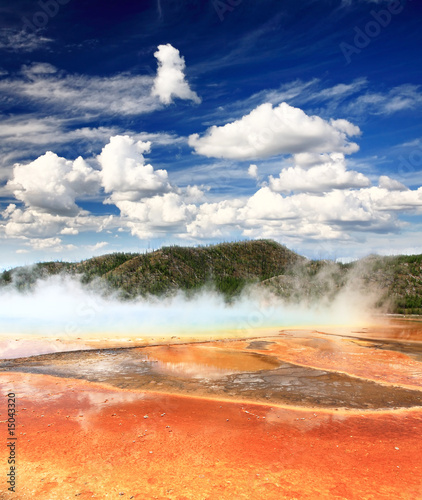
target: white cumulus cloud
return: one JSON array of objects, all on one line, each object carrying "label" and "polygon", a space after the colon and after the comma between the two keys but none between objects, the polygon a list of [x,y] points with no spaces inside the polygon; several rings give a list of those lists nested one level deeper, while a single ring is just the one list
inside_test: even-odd
[{"label": "white cumulus cloud", "polygon": [[142,239],[164,234],[167,235],[173,233],[183,237],[186,232],[186,224],[190,222],[198,208],[193,204],[186,203],[183,197],[177,193],[171,192],[149,198],[139,202],[122,201],[116,203],[121,213],[123,219],[133,235],[135,235]]},{"label": "white cumulus cloud", "polygon": [[[141,239],[174,237],[191,241],[239,237],[258,238],[262,237],[297,243],[322,240],[343,241],[366,238],[370,234],[386,234],[399,231],[405,226],[400,215],[422,213],[422,189],[412,190],[386,175],[379,177],[379,186],[373,186],[365,175],[347,168],[344,152],[328,152],[302,151],[291,156],[291,167],[283,168],[278,176],[260,177],[259,188],[249,196],[233,197],[223,191],[204,193],[205,187],[194,183],[192,177],[177,185],[171,182],[167,171],[154,168],[144,156],[150,151],[151,143],[140,139],[139,134],[135,136],[122,135],[112,136],[97,158],[69,160],[50,152],[25,165],[15,164],[12,178],[7,185],[8,192],[15,196],[0,213],[0,237],[23,241],[23,246],[35,250],[67,251],[73,248],[66,240],[83,232],[108,232],[117,228]],[[77,204],[80,199],[90,199],[113,205],[120,211],[119,215],[95,215],[84,210]],[[248,169],[249,177],[258,178],[258,167],[252,163]],[[99,238],[99,243],[86,248],[99,252],[107,243]],[[335,130],[345,134],[351,124],[340,122]],[[239,169],[239,178],[245,179],[245,166]],[[213,172],[212,176],[217,186],[219,181]],[[324,122],[329,128],[334,125]]]},{"label": "white cumulus cloud", "polygon": [[120,201],[136,201],[142,198],[170,191],[170,185],[168,179],[168,175],[166,170],[154,170],[153,166],[145,163],[145,159],[142,153],[149,152],[151,144],[150,142],[137,141],[131,137],[127,136],[117,136],[111,137],[109,143],[103,148],[98,160],[101,166],[101,181],[106,193],[111,193],[111,199],[113,202]]},{"label": "white cumulus cloud", "polygon": [[170,44],[160,45],[154,55],[158,61],[157,75],[154,81],[152,92],[152,96],[157,96],[162,103],[167,104],[172,103],[174,97],[186,100],[191,100],[197,103],[202,102],[196,92],[192,91],[185,77],[185,68],[186,66],[184,58],[181,56],[179,51]]},{"label": "white cumulus cloud", "polygon": [[76,215],[80,210],[75,202],[75,198],[95,193],[98,189],[99,178],[98,172],[88,166],[81,156],[74,161],[67,160],[50,151],[28,164],[15,164],[13,171],[13,178],[8,182],[7,186],[13,193],[17,200],[24,202],[27,206],[42,212],[46,212],[55,215]]},{"label": "white cumulus cloud", "polygon": [[244,160],[250,160],[269,157],[282,154],[309,153],[327,153],[334,152],[353,153],[359,149],[357,144],[349,141],[349,136],[354,136],[360,134],[359,128],[346,120],[335,120],[327,121],[317,116],[309,116],[303,110],[291,106],[284,102],[275,108],[269,103],[264,103],[240,119],[222,126],[211,126],[201,138],[198,134],[194,134],[189,137],[189,144],[199,154],[210,157]]},{"label": "white cumulus cloud", "polygon": [[[282,170],[277,178],[269,176],[269,185],[272,191],[283,193],[297,192],[308,192],[321,193],[335,189],[358,188],[371,186],[370,180],[360,172],[346,170],[345,156],[341,153],[334,153],[330,155],[321,155],[320,159],[322,163],[306,169],[301,166],[296,164],[292,167],[282,169]],[[303,155],[298,161],[303,162]]]},{"label": "white cumulus cloud", "polygon": [[253,164],[251,164],[248,169],[248,175],[252,178],[257,179],[259,178],[258,173],[258,169],[257,165]]},{"label": "white cumulus cloud", "polygon": [[402,184],[402,183],[396,180],[384,175],[385,176],[380,176],[379,181],[379,187],[382,188],[386,189],[390,191],[404,191],[408,190],[408,188]]}]

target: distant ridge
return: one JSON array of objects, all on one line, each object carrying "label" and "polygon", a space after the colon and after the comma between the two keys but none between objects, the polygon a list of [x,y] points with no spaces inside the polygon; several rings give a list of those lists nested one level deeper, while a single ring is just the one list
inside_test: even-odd
[{"label": "distant ridge", "polygon": [[17,268],[2,273],[0,277],[0,285],[14,282],[18,288],[28,288],[39,279],[62,273],[79,275],[83,283],[88,283],[97,278],[102,279],[114,289],[119,289],[122,293],[122,297],[132,297],[151,294],[167,294],[181,289],[190,292],[208,284],[213,286],[227,297],[237,295],[247,283],[255,283],[283,273],[293,265],[307,260],[282,245],[271,240],[256,240],[197,247],[168,246],[145,254],[116,253],[92,258],[79,263],[53,262],[40,263],[34,266]]},{"label": "distant ridge", "polygon": [[31,288],[38,280],[60,274],[75,276],[88,285],[94,281],[104,285],[104,292],[116,290],[122,299],[130,299],[138,296],[157,295],[171,295],[180,290],[190,294],[207,285],[222,293],[228,301],[238,295],[247,284],[267,288],[287,300],[295,302],[302,300],[310,301],[323,299],[330,300],[345,286],[352,286],[363,293],[376,288],[378,296],[378,306],[391,313],[422,314],[422,255],[385,257],[371,256],[349,264],[342,264],[324,260],[310,260],[271,240],[254,240],[197,247],[168,246],[149,253],[113,253],[75,263],[59,262],[47,262],[25,267],[18,267],[0,274],[0,286],[11,286],[23,290]]}]

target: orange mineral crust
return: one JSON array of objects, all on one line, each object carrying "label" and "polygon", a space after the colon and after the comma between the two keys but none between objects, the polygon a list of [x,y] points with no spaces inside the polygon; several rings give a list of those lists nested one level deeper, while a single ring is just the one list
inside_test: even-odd
[{"label": "orange mineral crust", "polygon": [[[339,372],[384,384],[388,384],[422,390],[422,372],[421,368],[422,356],[422,342],[409,343],[397,342],[387,342],[383,340],[363,340],[356,338],[330,334],[314,331],[282,331],[280,338],[270,337],[260,339],[268,342],[264,350],[255,349],[255,351],[278,357],[278,359],[291,363],[323,370],[328,370]],[[232,349],[246,349],[250,341],[234,341],[230,343]]]},{"label": "orange mineral crust", "polygon": [[[373,412],[283,408],[264,404],[254,404],[113,388],[80,380],[57,378],[44,374],[0,373],[0,385],[4,395],[12,390],[16,394],[18,409],[16,416],[18,435],[17,492],[7,492],[6,472],[0,480],[1,499],[38,499],[47,500],[124,498],[129,499],[284,499],[422,499],[421,443],[422,409],[416,409]],[[7,452],[5,441],[0,451],[1,463],[6,464]],[[6,405],[1,405],[1,425],[6,426]]]}]

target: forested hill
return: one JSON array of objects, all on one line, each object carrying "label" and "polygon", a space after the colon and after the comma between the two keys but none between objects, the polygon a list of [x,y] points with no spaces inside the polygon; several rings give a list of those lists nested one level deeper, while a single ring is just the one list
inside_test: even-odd
[{"label": "forested hill", "polygon": [[205,285],[213,286],[227,296],[235,295],[248,283],[258,282],[284,273],[293,265],[307,260],[276,242],[268,240],[256,240],[233,243],[226,243],[201,247],[182,247],[176,246],[164,247],[157,251],[141,254],[116,253],[94,258],[77,263],[55,262],[40,263],[34,266],[17,268],[4,272],[0,277],[0,284],[14,283],[19,289],[25,289],[41,278],[61,273],[74,274],[79,276],[83,283],[88,283],[97,278],[103,280],[114,289],[122,290],[122,296],[131,297],[141,295],[170,293],[175,290],[181,289],[186,291],[195,290]]},{"label": "forested hill", "polygon": [[331,300],[343,287],[351,287],[364,293],[377,289],[378,305],[384,312],[412,314],[422,314],[422,255],[385,257],[371,256],[349,264],[342,264],[324,260],[309,260],[271,240],[257,240],[197,247],[186,247],[172,246],[144,254],[116,253],[93,258],[77,263],[55,262],[40,263],[33,266],[15,268],[4,272],[0,276],[0,286],[8,286],[23,290],[31,288],[38,280],[57,274],[74,276],[85,284],[103,285],[102,292],[117,291],[122,299],[130,299],[138,296],[157,295],[170,295],[180,290],[190,294],[207,285],[221,292],[228,301],[237,296],[247,284],[267,288],[286,300],[294,302],[300,301]]}]

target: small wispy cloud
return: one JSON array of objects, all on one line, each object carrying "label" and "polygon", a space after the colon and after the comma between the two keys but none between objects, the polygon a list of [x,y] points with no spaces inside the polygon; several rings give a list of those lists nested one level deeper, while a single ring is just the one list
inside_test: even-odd
[{"label": "small wispy cloud", "polygon": [[397,112],[408,110],[417,110],[422,104],[422,94],[421,87],[417,85],[404,84],[393,88],[384,93],[380,92],[367,92],[359,96],[347,106],[347,111],[357,114],[391,115]]},{"label": "small wispy cloud", "polygon": [[208,120],[221,120],[228,116],[237,118],[254,108],[266,102],[270,103],[274,106],[284,102],[292,106],[298,106],[310,113],[317,114],[324,117],[336,115],[347,118],[364,117],[368,115],[389,115],[406,110],[416,110],[422,105],[422,94],[421,85],[405,84],[387,89],[376,88],[366,77],[361,77],[347,83],[341,83],[331,86],[318,79],[314,79],[306,81],[300,80],[295,80],[285,83],[276,89],[265,89],[245,99],[233,103],[216,111],[208,116]]},{"label": "small wispy cloud", "polygon": [[[35,62],[23,65],[18,73],[7,75],[0,80],[0,92],[11,106],[32,104],[41,108],[47,105],[49,114],[53,112],[66,113],[67,117],[88,115],[92,118],[102,116],[135,116],[153,112],[172,102],[174,98],[190,100],[198,103],[202,100],[190,87],[185,77],[185,61],[177,49],[168,44],[159,46],[154,55],[158,60],[158,67],[156,76],[145,74],[119,73],[108,76],[96,76],[68,73],[46,62]],[[25,34],[23,39],[26,43],[34,37],[30,34]],[[9,46],[11,42],[9,36],[4,44]],[[37,37],[33,43],[40,43],[41,38]]]},{"label": "small wispy cloud", "polygon": [[341,7],[349,7],[355,4],[362,3],[367,3],[372,4],[370,3],[376,4],[387,3],[391,3],[391,0],[341,0],[340,8]]},{"label": "small wispy cloud", "polygon": [[19,31],[10,29],[3,29],[0,30],[0,50],[11,52],[31,52],[45,47],[49,44],[53,42],[53,40],[44,36],[39,33],[31,33],[24,30]]},{"label": "small wispy cloud", "polygon": [[101,241],[103,242],[99,242],[93,245],[89,245],[87,248],[92,251],[96,251],[102,249],[109,244],[107,243],[109,242]]},{"label": "small wispy cloud", "polygon": [[23,66],[19,74],[0,80],[0,93],[7,97],[9,102],[25,104],[33,103],[39,106],[48,105],[49,111],[56,110],[62,113],[66,112],[67,116],[79,115],[88,113],[92,116],[137,115],[150,112],[162,106],[158,99],[151,95],[151,89],[153,82],[153,77],[148,75],[134,75],[127,73],[121,73],[106,77],[71,74],[61,71],[49,64],[33,63],[35,64]]}]

